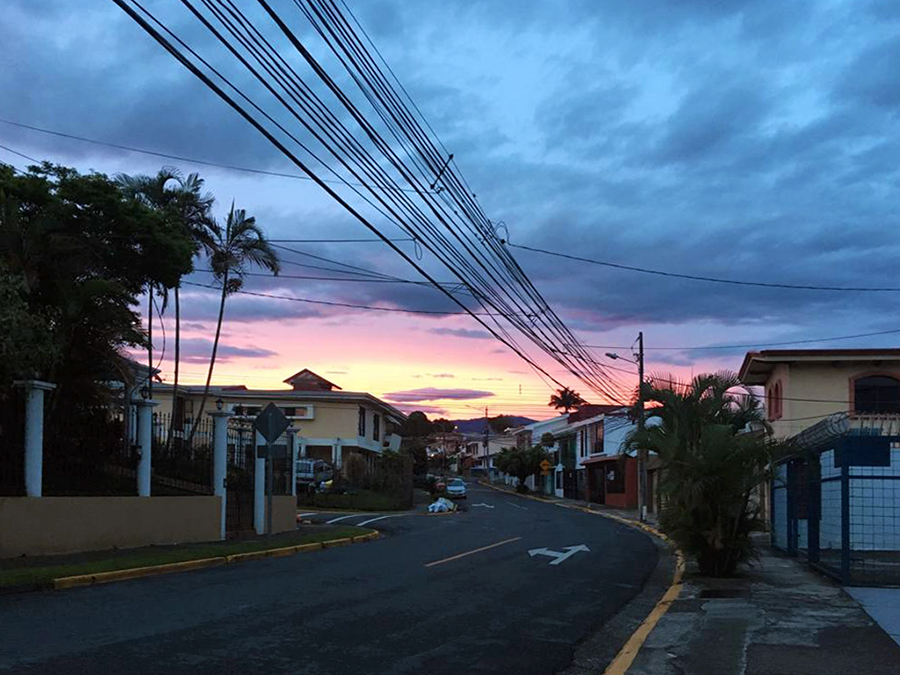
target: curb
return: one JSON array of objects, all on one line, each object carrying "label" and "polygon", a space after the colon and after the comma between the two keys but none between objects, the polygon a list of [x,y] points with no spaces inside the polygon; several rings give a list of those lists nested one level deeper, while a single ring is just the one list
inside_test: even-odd
[{"label": "curb", "polygon": [[188,561],[90,574],[61,577],[53,579],[50,587],[54,589],[63,589],[87,586],[126,580],[188,571],[269,558],[284,557],[323,549],[377,540],[381,536],[377,530],[367,534],[341,538],[312,543]]},{"label": "curb", "polygon": [[482,483],[495,490],[545,503],[552,504],[607,518],[633,528],[641,530],[660,539],[675,551],[676,565],[671,584],[648,615],[631,635],[607,667],[602,675],[625,675],[645,642],[652,631],[682,591],[682,581],[685,568],[685,558],[683,553],[669,537],[657,529],[647,524],[584,507],[546,500],[524,494],[508,491],[490,484]]}]

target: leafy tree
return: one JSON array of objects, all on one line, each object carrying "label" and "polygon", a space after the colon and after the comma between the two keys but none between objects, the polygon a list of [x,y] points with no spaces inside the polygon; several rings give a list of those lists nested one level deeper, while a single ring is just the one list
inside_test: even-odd
[{"label": "leafy tree", "polygon": [[[10,167],[0,166],[0,260],[20,305],[23,301],[49,341],[29,376],[37,375],[58,384],[50,402],[54,408],[64,401],[67,405],[84,408],[106,396],[103,381],[128,373],[120,350],[127,346],[144,347],[147,341],[135,309],[140,293],[149,285],[170,289],[191,267],[192,244],[179,229],[142,204],[126,197],[116,183],[100,173],[82,174],[70,169],[45,163],[17,176]],[[27,343],[10,343],[20,355],[12,363],[30,363]]]},{"label": "leafy tree", "polygon": [[[217,226],[210,213],[215,198],[209,193],[203,191],[204,181],[195,172],[184,177],[178,169],[164,166],[155,176],[119,174],[116,179],[125,194],[140,201],[182,229],[193,245],[194,255],[211,253]],[[173,397],[177,395],[179,381],[181,321],[179,283],[174,286],[175,326],[174,355]],[[170,447],[176,418],[173,413],[165,447]],[[152,353],[154,347],[150,339],[149,350],[151,369],[153,365]],[[152,318],[152,306],[148,315]]]},{"label": "leafy tree", "polygon": [[514,421],[512,417],[508,415],[499,415],[489,419],[489,426],[492,432],[498,434],[504,434],[510,427],[514,426]]},{"label": "leafy tree", "polygon": [[438,418],[431,423],[432,433],[450,433],[455,430],[456,426],[453,422],[444,418]]},{"label": "leafy tree", "polygon": [[563,387],[551,396],[548,405],[556,409],[563,409],[565,413],[578,408],[586,402],[577,392],[567,387]]},{"label": "leafy tree", "polygon": [[416,475],[421,475],[427,473],[428,462],[426,449],[427,437],[433,432],[433,424],[428,419],[426,414],[420,411],[412,411],[397,432],[402,436],[402,447],[413,459],[413,470]]},{"label": "leafy tree", "polygon": [[276,275],[280,272],[280,264],[277,255],[253,217],[249,217],[243,209],[235,209],[233,203],[223,228],[217,228],[215,237],[211,244],[210,264],[214,277],[222,286],[217,324],[206,382],[198,411],[187,442],[189,447],[205,407],[209,392],[224,315],[225,301],[228,296],[240,290],[243,285],[243,278],[248,266],[254,265],[267,270]]},{"label": "leafy tree", "polygon": [[669,376],[652,378],[643,385],[643,398],[652,404],[647,411],[649,423],[645,430],[632,432],[626,441],[632,449],[642,447],[657,453],[661,462],[660,491],[663,503],[660,525],[686,552],[696,557],[701,573],[714,576],[731,576],[740,564],[753,560],[757,553],[750,533],[760,525],[759,508],[752,500],[752,495],[759,485],[770,478],[770,464],[782,448],[767,435],[761,404],[740,382],[732,372],[699,375],[688,383],[679,383]]},{"label": "leafy tree", "polygon": [[545,460],[549,460],[549,455],[543,446],[535,445],[530,447],[521,449],[515,448],[505,448],[496,456],[495,463],[499,470],[516,477],[520,481],[517,490],[525,492],[525,483],[528,477],[537,474],[541,469],[541,463]]}]

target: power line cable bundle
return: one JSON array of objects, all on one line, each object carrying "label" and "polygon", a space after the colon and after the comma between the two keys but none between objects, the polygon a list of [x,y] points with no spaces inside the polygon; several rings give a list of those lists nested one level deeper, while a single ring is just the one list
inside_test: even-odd
[{"label": "power line cable bundle", "polygon": [[[235,110],[337,202],[415,268],[427,280],[542,375],[562,385],[518,343],[512,332],[517,331],[596,393],[619,403],[628,387],[594,358],[556,315],[497,236],[495,230],[445,148],[372,43],[345,4],[342,9],[334,0],[293,0],[293,7],[306,19],[344,79],[349,78],[350,86],[344,88],[290,27],[298,16],[282,17],[267,0],[258,0],[263,19],[254,21],[232,0],[180,0],[188,11],[243,68],[240,80],[258,88],[262,95],[247,94],[136,0],[113,0],[174,57]],[[459,288],[472,296],[474,307],[438,281],[382,232],[384,222],[395,225],[427,251],[459,280]],[[275,36],[294,50],[313,74],[305,80],[273,44],[258,26],[269,23],[276,27]],[[325,176],[343,182],[341,193],[326,183]]]}]

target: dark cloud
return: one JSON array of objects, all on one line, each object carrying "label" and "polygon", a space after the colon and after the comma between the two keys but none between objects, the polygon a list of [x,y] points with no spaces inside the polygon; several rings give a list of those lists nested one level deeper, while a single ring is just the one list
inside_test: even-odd
[{"label": "dark cloud", "polygon": [[464,338],[477,339],[492,339],[492,337],[487,331],[472,329],[438,327],[440,328],[431,328],[428,332],[438,335],[447,335]]},{"label": "dark cloud", "polygon": [[[253,347],[241,347],[220,342],[217,351],[216,362],[223,362],[231,361],[237,358],[248,359],[263,359],[279,355],[278,353],[268,349]],[[184,363],[208,363],[212,352],[212,341],[202,338],[181,338],[180,357]],[[169,354],[175,354],[173,348]]]},{"label": "dark cloud", "polygon": [[469,400],[489,397],[494,396],[493,392],[469,389],[446,389],[430,387],[386,393],[384,396],[385,400],[410,403],[420,401],[455,400]]}]

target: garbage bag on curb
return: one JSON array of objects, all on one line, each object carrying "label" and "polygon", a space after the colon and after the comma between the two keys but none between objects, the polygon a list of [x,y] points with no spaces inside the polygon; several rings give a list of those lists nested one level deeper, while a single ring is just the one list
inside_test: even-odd
[{"label": "garbage bag on curb", "polygon": [[445,498],[441,497],[428,506],[428,511],[432,513],[455,511],[457,508],[456,504]]}]

